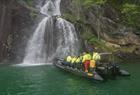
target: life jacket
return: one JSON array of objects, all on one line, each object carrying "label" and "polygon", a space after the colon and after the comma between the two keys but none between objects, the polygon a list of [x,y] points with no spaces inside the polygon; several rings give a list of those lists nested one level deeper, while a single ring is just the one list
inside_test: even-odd
[{"label": "life jacket", "polygon": [[83,57],[82,63],[83,62],[85,62],[87,60],[91,60],[91,55],[89,54],[85,54]]},{"label": "life jacket", "polygon": [[90,60],[90,68],[95,68],[96,66],[95,60]]},{"label": "life jacket", "polygon": [[79,56],[76,60],[76,63],[80,63],[80,59]]},{"label": "life jacket", "polygon": [[66,59],[67,62],[71,62],[72,59],[71,56],[68,56]]},{"label": "life jacket", "polygon": [[77,58],[75,57],[73,57],[71,61],[71,63],[75,63]]},{"label": "life jacket", "polygon": [[81,54],[80,59],[81,62],[83,60],[83,56]]},{"label": "life jacket", "polygon": [[92,59],[96,61],[101,59],[101,57],[99,53],[95,52],[94,54],[93,52],[93,56]]}]

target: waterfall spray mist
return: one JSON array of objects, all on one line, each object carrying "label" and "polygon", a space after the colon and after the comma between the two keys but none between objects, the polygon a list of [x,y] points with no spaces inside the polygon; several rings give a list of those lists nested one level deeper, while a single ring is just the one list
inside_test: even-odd
[{"label": "waterfall spray mist", "polygon": [[[61,55],[61,57],[63,57],[69,55],[73,55],[77,54],[79,47],[79,43],[77,35],[74,27],[72,23],[69,22],[64,19],[60,18],[61,15],[60,10],[60,1],[62,0],[47,0],[44,6],[42,7],[40,12],[45,15],[46,15],[38,25],[35,31],[29,40],[27,46],[25,50],[25,56],[23,60],[23,65],[41,65],[42,63],[44,64],[53,60],[53,58]],[[54,19],[55,17],[55,23],[54,21],[53,17]]]}]

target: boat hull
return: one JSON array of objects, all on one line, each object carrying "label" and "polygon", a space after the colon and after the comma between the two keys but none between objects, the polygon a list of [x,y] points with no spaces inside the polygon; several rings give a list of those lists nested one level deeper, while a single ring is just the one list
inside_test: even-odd
[{"label": "boat hull", "polygon": [[112,79],[116,78],[116,76],[130,76],[130,75],[127,71],[120,69],[120,67],[118,65],[114,64],[105,64],[97,66],[96,66],[95,70],[91,73],[87,73],[82,70],[75,68],[73,68],[69,66],[63,65],[63,59],[56,59],[53,63],[55,66],[63,70],[74,74],[80,76],[91,79],[95,80],[102,81],[109,79],[109,78]]},{"label": "boat hull", "polygon": [[76,69],[77,68],[74,68],[67,66],[62,65],[60,62],[55,62],[54,65],[59,68],[63,70],[74,74],[80,76],[90,79],[96,80],[99,81],[103,81],[104,80],[95,70],[93,74],[89,73],[85,73],[84,71]]}]

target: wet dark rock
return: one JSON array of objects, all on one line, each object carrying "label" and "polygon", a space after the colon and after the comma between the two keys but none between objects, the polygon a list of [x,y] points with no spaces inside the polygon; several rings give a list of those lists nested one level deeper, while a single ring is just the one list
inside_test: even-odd
[{"label": "wet dark rock", "polygon": [[[131,28],[121,24],[120,17],[120,13],[116,10],[111,7],[112,6],[107,5],[101,6],[97,6],[90,8],[86,8],[81,5],[74,4],[73,0],[62,0],[61,7],[62,10],[61,10],[63,14],[69,14],[73,19],[78,19],[78,15],[80,18],[80,20],[79,21],[75,20],[74,24],[75,24],[77,32],[81,34],[84,32],[86,32],[87,28],[90,29],[93,34],[100,37],[100,39],[104,40],[105,42],[110,43],[108,46],[108,48],[117,48],[117,51],[114,51],[123,55],[132,54],[140,55],[139,49],[140,47],[140,38],[139,36],[135,34],[135,29]],[[90,47],[92,46],[88,43],[84,44],[87,45],[84,47]],[[125,50],[126,47],[129,50]],[[70,19],[68,18],[68,20],[72,20]],[[83,43],[85,42],[83,39]],[[99,46],[98,48],[100,48]],[[130,47],[130,51],[129,49]],[[134,48],[131,48],[132,47]]]},{"label": "wet dark rock", "polygon": [[[140,37],[134,33],[135,29],[126,27],[120,23],[119,12],[118,12],[110,6],[104,6],[100,7],[98,6],[90,8],[86,8],[79,4],[75,4],[73,1],[75,0],[61,0],[61,8],[62,16],[66,15],[64,14],[69,14],[73,20],[72,23],[74,23],[76,27],[77,33],[78,33],[80,38],[82,33],[89,29],[93,34],[97,36],[98,35],[98,31],[100,31],[99,35],[101,39],[110,44],[107,45],[112,48],[112,46],[117,46],[118,52],[117,50],[118,53],[123,55],[127,54],[126,50],[125,52],[119,49],[129,47],[134,47],[134,49],[132,49],[131,53],[138,55],[140,55]],[[45,0],[33,0],[33,6],[29,6],[24,0],[0,0],[0,61],[6,60],[8,59],[13,60],[15,59],[22,60],[25,46],[26,46],[27,40],[32,32],[32,31],[29,30],[34,30],[34,26],[33,29],[31,28],[34,24],[36,27],[36,15],[39,14],[39,6],[43,5],[45,2]],[[81,43],[82,41],[84,45],[85,43],[86,42],[86,45],[81,46],[85,48],[90,46],[90,50],[94,45],[90,45],[84,39],[81,39]]]},{"label": "wet dark rock", "polygon": [[[17,54],[18,53],[18,54],[24,56],[20,53],[22,52],[18,52],[17,53],[18,49],[21,49],[21,51],[24,51],[23,47],[24,48],[26,44],[26,41],[28,37],[27,35],[30,33],[30,29],[31,27],[34,23],[34,19],[31,14],[33,11],[33,10],[28,8],[28,7],[16,0],[0,0],[0,61],[9,60],[14,60],[16,58]],[[21,40],[24,39],[26,40]]]}]

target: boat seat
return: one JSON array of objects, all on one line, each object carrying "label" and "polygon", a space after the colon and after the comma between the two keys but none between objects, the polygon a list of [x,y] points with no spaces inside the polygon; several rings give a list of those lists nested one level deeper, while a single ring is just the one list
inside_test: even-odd
[{"label": "boat seat", "polygon": [[104,70],[105,70],[105,67],[97,67],[97,69]]}]

